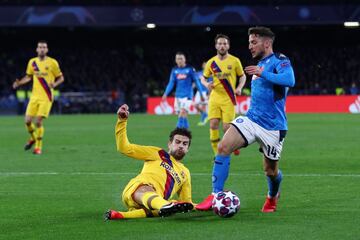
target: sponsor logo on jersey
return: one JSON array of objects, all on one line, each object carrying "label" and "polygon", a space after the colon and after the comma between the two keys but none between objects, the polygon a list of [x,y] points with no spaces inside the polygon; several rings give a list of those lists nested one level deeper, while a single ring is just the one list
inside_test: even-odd
[{"label": "sponsor logo on jersey", "polygon": [[232,75],[230,74],[232,73],[223,73],[219,72],[221,73],[215,73],[215,75],[218,79],[222,79],[227,78]]},{"label": "sponsor logo on jersey", "polygon": [[233,69],[232,68],[232,65],[228,65],[227,68],[229,70]]},{"label": "sponsor logo on jersey", "polygon": [[167,163],[163,161],[162,161],[160,165],[161,167],[165,168],[165,169],[173,178],[178,184],[181,184],[181,180],[180,177],[173,168],[174,167],[172,167]]},{"label": "sponsor logo on jersey", "polygon": [[38,77],[45,77],[49,75],[47,72],[35,72],[34,75]]},{"label": "sponsor logo on jersey", "polygon": [[180,74],[176,74],[176,78],[180,80],[183,80],[187,78],[187,74],[186,74],[178,73]]}]

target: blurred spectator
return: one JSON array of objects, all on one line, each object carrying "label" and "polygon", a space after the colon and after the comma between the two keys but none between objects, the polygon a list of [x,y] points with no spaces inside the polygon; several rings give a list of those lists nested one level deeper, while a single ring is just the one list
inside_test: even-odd
[{"label": "blurred spectator", "polygon": [[359,93],[359,89],[356,84],[355,82],[352,82],[351,86],[349,90],[349,93],[352,95],[358,95]]},{"label": "blurred spectator", "polygon": [[[133,39],[122,38],[114,39],[110,37],[112,32],[105,34],[86,33],[79,30],[79,32],[74,31],[74,41],[60,42],[49,40],[50,55],[58,59],[62,68],[66,81],[60,88],[61,93],[66,92],[109,92],[107,97],[112,104],[127,102],[137,111],[146,111],[146,96],[161,96],[168,81],[169,72],[174,63],[173,57],[175,52],[180,50],[186,53],[189,64],[199,68],[202,61],[210,58],[213,54],[212,35],[205,35],[200,33],[189,40],[183,39],[183,34],[176,32],[172,37],[165,34],[169,32],[158,32],[151,36],[152,41],[143,41],[141,34],[133,33],[126,36]],[[344,44],[340,42],[327,44],[310,42],[306,43],[299,42],[295,44],[290,40],[284,43],[277,42],[276,51],[287,53],[294,68],[296,79],[296,86],[290,90],[290,95],[321,94],[335,94],[337,88],[346,89],[347,94],[359,94],[358,82],[360,78],[360,62],[357,58],[360,54],[360,43]],[[32,41],[11,41],[10,37],[2,32],[5,46],[0,54],[2,61],[0,68],[0,96],[3,105],[9,104],[6,100],[10,95],[17,96],[11,88],[11,84],[15,78],[24,74],[28,59],[35,55],[35,51]],[[247,36],[244,32],[241,37],[234,35],[231,52],[240,58],[244,67],[254,63],[246,46],[247,42]],[[16,34],[16,39],[22,39],[29,35],[25,30],[14,30]],[[65,110],[70,103],[69,99],[61,97],[60,102],[66,102]],[[245,87],[251,91],[251,80],[249,76]],[[98,105],[105,106],[106,100],[100,99]],[[111,111],[110,106],[107,110]]]}]

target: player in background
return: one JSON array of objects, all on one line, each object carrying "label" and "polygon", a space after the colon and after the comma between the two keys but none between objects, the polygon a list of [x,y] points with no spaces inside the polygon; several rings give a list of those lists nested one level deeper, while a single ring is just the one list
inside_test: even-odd
[{"label": "player in background", "polygon": [[[187,116],[191,106],[192,102],[193,94],[192,84],[194,81],[198,89],[201,89],[201,85],[200,81],[196,75],[195,69],[189,65],[186,64],[186,58],[184,52],[177,52],[175,57],[175,61],[177,66],[172,69],[170,76],[169,82],[164,93],[162,97],[162,101],[166,101],[167,96],[170,94],[176,84],[174,108],[177,115],[178,113],[178,117],[177,128],[189,128],[189,122]],[[204,101],[203,97],[201,95],[201,100]]]},{"label": "player in background", "polygon": [[[38,41],[36,51],[38,56],[29,60],[26,71],[26,75],[22,79],[17,79],[13,84],[13,88],[15,89],[33,80],[32,93],[25,114],[25,122],[27,130],[30,134],[30,138],[24,148],[26,150],[30,150],[35,143],[34,154],[42,154],[42,141],[44,133],[43,119],[48,117],[54,99],[52,90],[64,82],[64,78],[57,61],[53,58],[47,56],[48,50],[48,46],[46,41]],[[33,120],[35,120],[35,124],[34,126]]]},{"label": "player in background", "polygon": [[[279,161],[285,136],[288,130],[285,109],[286,98],[289,87],[293,87],[295,84],[294,72],[289,59],[283,54],[273,52],[273,43],[275,39],[275,35],[269,28],[263,27],[255,27],[248,30],[249,40],[249,49],[253,58],[258,60],[258,64],[253,66],[247,66],[245,70],[247,74],[252,75],[251,90],[251,104],[246,116],[241,116],[232,121],[230,128],[225,134],[218,146],[218,153],[215,159],[213,171],[213,193],[223,191],[224,185],[228,175],[230,163],[230,155],[233,150],[244,147],[257,141],[260,145],[260,150],[263,154],[263,165],[268,184],[268,193],[264,204],[262,208],[262,212],[275,212],[280,192],[280,184],[282,180],[282,174],[279,168]],[[197,210],[210,210],[212,203],[213,195],[209,195],[201,204],[197,205]]]},{"label": "player in background", "polygon": [[[198,126],[203,126],[207,123],[208,119],[207,108],[208,94],[208,90],[201,82],[201,88],[200,90],[198,89],[195,95],[194,102],[194,106],[200,113],[200,122],[198,122]],[[206,62],[203,62],[202,65],[202,70],[197,72],[196,73],[199,79],[203,76],[203,69],[205,68]],[[206,80],[209,82],[213,81],[212,80],[212,78],[210,78]],[[204,101],[201,100],[201,96],[203,97]]]},{"label": "player in background", "polygon": [[[118,151],[127,156],[136,159],[144,161],[144,165],[140,174],[131,180],[124,189],[122,196],[122,201],[129,210],[125,212],[120,212],[113,210],[106,211],[105,219],[109,220],[129,218],[140,218],[156,216],[168,216],[175,213],[191,211],[193,207],[191,193],[191,178],[189,170],[183,165],[182,161],[189,149],[191,142],[191,132],[183,128],[177,128],[170,133],[168,144],[168,151],[154,146],[143,146],[130,143],[127,136],[127,122],[129,114],[129,107],[125,104],[118,109],[118,118],[115,129],[116,144]],[[179,201],[170,201],[176,193]]]},{"label": "player in background", "polygon": [[[215,47],[217,51],[217,55],[208,60],[205,66],[201,81],[204,86],[206,86],[210,93],[208,107],[208,116],[210,123],[210,142],[215,156],[217,153],[217,146],[220,140],[219,126],[221,120],[223,127],[224,134],[228,129],[232,120],[235,118],[235,113],[236,99],[235,94],[240,95],[243,87],[246,81],[246,76],[243,71],[241,63],[239,59],[228,52],[230,48],[230,39],[227,35],[219,34],[215,38]],[[213,77],[213,81],[209,82],[206,80],[211,77]],[[239,83],[236,88],[237,77],[239,77]],[[239,154],[238,150],[236,149],[234,154]]]}]

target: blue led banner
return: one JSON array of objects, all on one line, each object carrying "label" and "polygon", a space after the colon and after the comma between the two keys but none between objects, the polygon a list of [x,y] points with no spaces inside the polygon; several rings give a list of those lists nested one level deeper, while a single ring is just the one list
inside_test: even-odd
[{"label": "blue led banner", "polygon": [[231,6],[207,7],[206,6],[196,7],[125,7],[117,6],[113,7],[107,6],[102,7],[88,6],[74,6],[52,7],[48,6],[26,7],[10,6],[0,7],[0,25],[3,26],[139,26],[149,23],[155,23],[161,26],[190,25],[275,25],[332,24],[341,24],[345,21],[359,21],[360,17],[360,5],[348,6],[323,5],[319,6],[280,6],[276,7],[260,6],[249,6],[233,5]]}]

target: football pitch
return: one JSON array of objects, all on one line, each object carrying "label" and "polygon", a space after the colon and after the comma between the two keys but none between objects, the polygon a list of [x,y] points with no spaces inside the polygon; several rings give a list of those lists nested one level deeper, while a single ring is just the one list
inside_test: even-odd
[{"label": "football pitch", "polygon": [[[37,156],[23,150],[23,146],[28,137],[23,122],[23,117],[1,117],[0,174],[0,239],[199,239],[360,239],[360,115],[336,114],[288,114],[290,130],[285,141],[280,165],[284,175],[282,186],[282,195],[278,205],[278,211],[272,214],[260,213],[267,189],[266,181],[262,171],[262,157],[258,151],[258,145],[254,144],[242,150],[240,156],[232,156],[230,175],[225,188],[238,193],[241,200],[241,211],[232,218],[224,219],[216,216],[211,212],[194,212],[176,215],[166,218],[152,218],[132,220],[103,222],[103,214],[108,208],[125,210],[119,198],[126,183],[141,170],[142,165],[141,161],[128,158],[116,152],[114,133],[115,115],[91,115],[51,116],[45,123],[45,131],[43,155]],[[209,142],[209,126],[201,127],[195,125],[200,116],[191,116],[190,121],[193,139],[190,151],[184,162],[192,174],[192,190],[194,202],[200,202],[211,190],[212,151]],[[168,134],[176,125],[176,116],[152,116],[140,114],[131,114],[128,125],[128,135],[131,142],[139,144],[160,146],[167,149]]]}]

